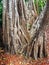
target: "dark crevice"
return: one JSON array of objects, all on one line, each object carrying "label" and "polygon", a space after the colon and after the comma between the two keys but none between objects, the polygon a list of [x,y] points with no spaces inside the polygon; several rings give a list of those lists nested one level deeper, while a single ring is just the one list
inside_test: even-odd
[{"label": "dark crevice", "polygon": [[0,27],[0,48],[4,49],[4,47],[2,35],[3,35],[2,31],[2,27]]}]

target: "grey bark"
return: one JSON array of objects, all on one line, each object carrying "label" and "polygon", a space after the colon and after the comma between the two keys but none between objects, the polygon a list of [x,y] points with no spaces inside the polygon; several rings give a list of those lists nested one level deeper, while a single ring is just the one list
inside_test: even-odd
[{"label": "grey bark", "polygon": [[[7,44],[8,50],[10,53],[15,54],[13,53],[19,54],[17,53],[25,54],[27,56],[32,57],[36,59],[38,58],[38,56],[39,50],[38,52],[39,49],[38,49],[40,45],[40,51],[39,57],[42,58],[44,55],[43,51],[42,53],[43,47],[44,46],[45,48],[43,41],[44,40],[43,37],[43,33],[40,33],[39,31],[43,23],[43,21],[42,21],[44,17],[46,9],[46,6],[40,15],[39,18],[38,16],[35,22],[33,22],[30,32],[28,32],[27,27],[26,12],[25,6],[26,8],[25,1],[23,0],[8,0],[3,4],[7,7],[5,8],[4,6],[3,15],[3,36],[4,34],[3,38],[5,42],[3,43],[6,44]],[[31,17],[30,20],[27,21],[32,21],[33,19],[33,17]],[[41,39],[40,41],[38,40]]]}]

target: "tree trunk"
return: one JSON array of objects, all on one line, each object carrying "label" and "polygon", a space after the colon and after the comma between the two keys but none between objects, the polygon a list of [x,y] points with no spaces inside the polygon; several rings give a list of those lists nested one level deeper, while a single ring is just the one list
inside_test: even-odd
[{"label": "tree trunk", "polygon": [[[44,20],[44,16],[47,15],[45,16],[49,15],[44,13],[48,11],[49,11],[49,10],[46,10],[46,6],[40,15],[36,20],[36,21],[32,23],[32,26],[30,32],[28,32],[27,27],[27,21],[26,12],[26,8],[25,1],[23,0],[4,0],[6,1],[2,0],[4,1],[3,4],[3,9],[4,7],[3,14],[3,41],[5,45],[5,49],[6,47],[5,51],[6,50],[10,53],[15,54],[16,52],[16,54],[20,53],[21,54],[25,54],[25,56],[30,57],[34,57],[32,58],[37,59],[39,56],[41,58],[45,56],[44,54],[47,52],[43,53],[43,49],[45,49],[45,42],[44,41],[45,37],[43,36],[45,36],[43,30],[45,29],[41,28],[43,23],[45,23],[41,20]],[[27,20],[31,22],[33,19],[33,17],[31,17],[30,20]],[[35,4],[34,7],[35,9]],[[45,20],[47,19],[46,17]]]}]

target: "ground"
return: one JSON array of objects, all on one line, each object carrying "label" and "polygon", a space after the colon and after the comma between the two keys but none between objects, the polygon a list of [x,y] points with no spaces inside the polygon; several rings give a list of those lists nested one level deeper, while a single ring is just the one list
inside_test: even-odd
[{"label": "ground", "polygon": [[34,60],[30,58],[31,59],[24,58],[24,56],[20,55],[13,55],[6,53],[4,53],[4,50],[0,50],[0,65],[49,65],[49,27],[45,30],[46,38],[46,46],[48,57],[47,58],[37,59],[39,60]]},{"label": "ground", "polygon": [[40,59],[39,59],[35,61],[36,60],[30,60],[32,59],[28,60],[23,58],[25,57],[21,56],[17,56],[15,55],[3,54],[5,55],[2,54],[0,58],[0,65],[49,65],[49,56],[48,58]]}]

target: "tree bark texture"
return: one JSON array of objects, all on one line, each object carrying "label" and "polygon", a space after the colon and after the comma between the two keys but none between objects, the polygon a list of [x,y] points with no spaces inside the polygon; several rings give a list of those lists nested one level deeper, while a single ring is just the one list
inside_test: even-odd
[{"label": "tree bark texture", "polygon": [[[3,42],[5,46],[5,50],[12,54],[16,54],[14,53],[19,54],[17,53],[23,54],[28,57],[33,57],[31,58],[37,59],[38,57],[41,58],[46,56],[46,52],[44,51],[46,51],[45,46],[45,41],[44,43],[45,37],[45,35],[43,31],[45,29],[41,28],[41,27],[43,23],[44,17],[46,15],[48,15],[44,13],[49,10],[46,10],[46,6],[40,15],[41,16],[37,17],[36,21],[34,21],[34,23],[33,20],[33,16],[31,16],[30,20],[29,17],[27,21],[27,14],[28,14],[30,14],[25,11],[28,11],[28,8],[26,8],[26,5],[24,0],[3,0]],[[29,31],[28,33],[27,25],[28,21],[30,22],[32,22],[32,25],[30,30]],[[34,9],[36,13],[37,13],[36,10]],[[31,10],[32,12],[32,7]],[[33,6],[32,4],[31,6]],[[35,4],[34,7],[35,8]],[[31,15],[28,15],[29,16]]]}]

